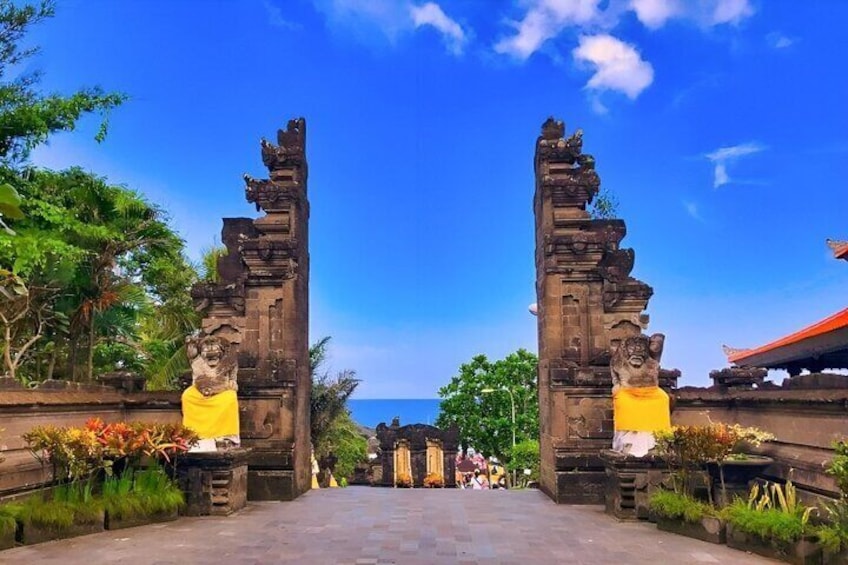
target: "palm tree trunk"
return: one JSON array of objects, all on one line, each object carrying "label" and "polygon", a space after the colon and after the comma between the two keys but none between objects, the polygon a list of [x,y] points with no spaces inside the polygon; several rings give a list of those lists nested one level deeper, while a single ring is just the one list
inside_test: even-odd
[{"label": "palm tree trunk", "polygon": [[87,366],[87,374],[86,376],[89,383],[93,381],[93,369],[94,347],[95,346],[94,339],[94,317],[92,313],[89,325],[89,344]]}]

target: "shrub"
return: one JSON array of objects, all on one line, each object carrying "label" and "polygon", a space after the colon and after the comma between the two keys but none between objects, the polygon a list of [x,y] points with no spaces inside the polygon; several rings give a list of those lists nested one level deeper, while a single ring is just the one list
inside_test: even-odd
[{"label": "shrub", "polygon": [[423,483],[424,486],[430,488],[444,488],[444,478],[440,474],[436,473],[430,473],[425,476]]},{"label": "shrub", "polygon": [[[512,449],[510,455],[510,461],[508,467],[512,470],[516,471],[520,477],[519,482],[523,482],[525,486],[528,481],[538,481],[540,469],[540,451],[539,442],[533,439],[529,439],[517,443]],[[524,475],[524,469],[530,469],[531,472],[529,476]]]},{"label": "shrub", "polygon": [[670,491],[662,490],[658,490],[652,494],[649,505],[652,511],[667,518],[680,519],[690,523],[695,523],[707,516],[713,516],[716,514],[713,507],[686,495]]},{"label": "shrub", "polygon": [[402,487],[407,488],[412,487],[412,478],[409,474],[405,473],[399,473],[396,478],[396,487]]},{"label": "shrub", "polygon": [[762,487],[755,485],[751,490],[748,501],[737,500],[725,509],[726,519],[740,530],[760,537],[786,543],[792,543],[801,539],[803,535],[810,532],[809,519],[813,509],[802,504],[798,501],[795,488],[790,480],[784,486],[773,484]]},{"label": "shrub", "polygon": [[848,498],[848,444],[844,440],[833,443],[835,453],[833,458],[826,471],[829,475],[833,476],[843,496]]}]

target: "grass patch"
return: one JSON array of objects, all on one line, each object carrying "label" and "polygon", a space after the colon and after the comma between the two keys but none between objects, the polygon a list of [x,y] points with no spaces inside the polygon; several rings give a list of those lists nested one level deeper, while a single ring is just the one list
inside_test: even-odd
[{"label": "grass patch", "polygon": [[147,516],[163,513],[167,514],[179,509],[185,505],[184,495],[175,483],[160,469],[150,469],[139,472],[126,472],[120,477],[107,479],[103,486],[103,499],[105,507],[110,516],[119,519],[127,519]]},{"label": "grass patch", "polygon": [[20,504],[6,504],[4,505],[0,505],[0,535],[5,536],[16,531],[17,525],[17,517],[20,511]]},{"label": "grass patch", "polygon": [[31,523],[38,526],[60,530],[65,530],[76,524],[95,524],[102,520],[103,505],[101,500],[92,495],[90,486],[82,483],[74,483],[54,488],[50,494],[42,493],[30,497],[23,502],[16,511],[17,518],[22,521]]},{"label": "grass patch", "polygon": [[703,517],[716,516],[716,512],[714,508],[708,504],[694,499],[686,495],[666,490],[659,490],[652,494],[649,504],[652,511],[661,516],[674,519],[681,519],[689,523],[698,523]]},{"label": "grass patch", "polygon": [[789,513],[774,508],[762,509],[751,509],[744,501],[738,500],[726,508],[725,514],[728,520],[736,528],[746,533],[758,536],[763,539],[769,539],[786,543],[793,543],[801,539],[804,534],[808,533],[807,523],[803,516],[796,513]]}]

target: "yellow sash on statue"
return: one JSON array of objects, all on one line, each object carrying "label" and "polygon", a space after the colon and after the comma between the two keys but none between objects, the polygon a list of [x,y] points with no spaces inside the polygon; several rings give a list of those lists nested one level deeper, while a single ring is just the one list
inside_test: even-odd
[{"label": "yellow sash on statue", "polygon": [[639,387],[637,388],[621,388],[613,395],[614,421],[614,430],[619,431],[634,431],[651,432],[671,429],[669,395],[659,387]]},{"label": "yellow sash on statue", "polygon": [[239,417],[237,395],[233,390],[225,391],[206,398],[195,386],[191,386],[182,393],[183,425],[197,432],[201,439],[207,439],[233,435],[239,435]]}]

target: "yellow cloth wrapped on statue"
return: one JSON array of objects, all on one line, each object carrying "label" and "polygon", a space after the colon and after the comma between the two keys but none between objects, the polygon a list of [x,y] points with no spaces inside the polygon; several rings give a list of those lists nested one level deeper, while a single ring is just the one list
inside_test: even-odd
[{"label": "yellow cloth wrapped on statue", "polygon": [[237,394],[232,390],[225,391],[208,397],[204,396],[195,386],[189,386],[182,395],[183,425],[197,432],[201,439],[208,439],[229,436],[239,436],[239,418]]},{"label": "yellow cloth wrapped on statue", "polygon": [[635,388],[621,388],[613,395],[614,421],[614,430],[619,431],[633,431],[650,432],[666,430],[671,428],[670,415],[670,404],[668,394],[659,387],[639,387]]}]

